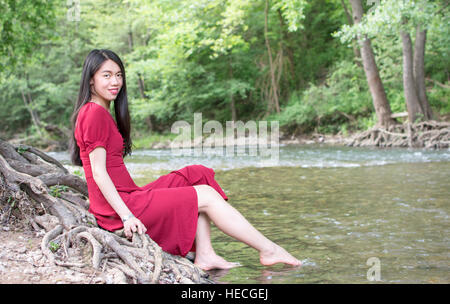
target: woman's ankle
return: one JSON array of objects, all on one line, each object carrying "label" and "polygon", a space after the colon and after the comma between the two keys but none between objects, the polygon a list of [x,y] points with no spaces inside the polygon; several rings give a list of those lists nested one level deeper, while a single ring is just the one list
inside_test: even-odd
[{"label": "woman's ankle", "polygon": [[278,245],[271,241],[269,241],[264,247],[259,250],[260,255],[265,256],[269,256],[274,254],[277,250]]}]

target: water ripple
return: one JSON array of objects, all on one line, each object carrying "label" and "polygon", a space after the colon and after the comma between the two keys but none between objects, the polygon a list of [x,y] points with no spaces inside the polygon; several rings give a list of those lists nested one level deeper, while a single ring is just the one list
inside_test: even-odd
[{"label": "water ripple", "polygon": [[[226,170],[248,167],[292,167],[315,168],[347,168],[369,166],[380,166],[399,163],[418,163],[450,161],[450,153],[445,150],[405,149],[379,149],[324,146],[281,146],[272,148],[266,156],[261,153],[250,153],[250,148],[240,152],[236,149],[232,151],[224,149],[206,149],[197,153],[193,150],[186,149],[177,154],[169,149],[150,149],[133,151],[132,155],[125,158],[125,162],[133,172],[150,169],[155,170],[171,170],[180,168],[190,164],[200,164],[217,169]],[[69,164],[69,156],[67,152],[49,152],[48,154],[65,164]]]}]

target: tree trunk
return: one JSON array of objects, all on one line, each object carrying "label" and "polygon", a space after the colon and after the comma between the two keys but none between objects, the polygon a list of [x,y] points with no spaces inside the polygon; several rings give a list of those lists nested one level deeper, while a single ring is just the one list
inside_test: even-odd
[{"label": "tree trunk", "polygon": [[42,137],[41,126],[40,120],[39,119],[36,113],[33,109],[32,106],[32,101],[31,96],[28,92],[26,96],[22,89],[21,92],[21,93],[23,101],[25,106],[29,112],[32,119],[33,124],[34,124],[39,135],[40,136]]},{"label": "tree trunk", "polygon": [[[146,99],[148,98],[146,94],[145,93],[145,85],[144,80],[140,72],[137,73],[138,83],[138,87],[141,99]],[[134,47],[134,41],[132,29],[131,24],[129,24],[128,27],[128,32],[127,34],[129,51],[133,53]],[[146,118],[146,122],[151,132],[153,130],[152,115],[151,115]]]},{"label": "tree trunk", "polygon": [[417,95],[414,78],[413,71],[413,55],[412,44],[411,39],[409,33],[402,30],[401,33],[403,53],[403,82],[404,92],[407,108],[408,114],[408,118],[410,123],[415,123],[418,118],[423,119],[425,116]]},{"label": "tree trunk", "polygon": [[[234,92],[230,90],[230,102],[232,118],[230,119],[234,122],[238,121],[237,120],[236,106],[235,105]],[[231,57],[229,60],[229,81],[232,81],[233,79],[233,70],[232,66]]]},{"label": "tree trunk", "polygon": [[131,25],[129,25],[129,30],[127,34],[128,39],[128,43],[129,51],[132,52],[134,48],[133,34],[132,33]]},{"label": "tree trunk", "polygon": [[416,31],[416,35],[414,51],[414,72],[415,84],[417,91],[417,96],[418,98],[424,113],[424,119],[428,120],[432,119],[432,111],[426,95],[425,74],[424,62],[425,58],[425,53],[426,37],[427,31],[426,29],[422,30],[420,25],[418,25]]},{"label": "tree trunk", "polygon": [[[361,60],[361,53],[357,46],[357,45],[353,40],[352,45],[352,46],[354,54],[356,60],[355,61],[358,66],[362,67]],[[344,9],[349,25],[353,25],[353,22],[352,17],[346,5],[344,0],[341,0],[341,3]]]},{"label": "tree trunk", "polygon": [[138,79],[138,86],[141,98],[143,99],[147,99],[147,97],[145,93],[145,84],[143,79],[140,73],[137,73]]},{"label": "tree trunk", "polygon": [[295,72],[296,69],[295,66],[294,52],[290,44],[290,41],[293,41],[291,34],[287,29],[286,25],[283,19],[282,14],[280,9],[278,9],[278,14],[280,22],[281,32],[282,30],[283,39],[281,44],[281,48],[286,50],[287,55],[289,72],[290,72],[293,81],[297,90],[299,89],[299,84],[297,81],[297,76]]},{"label": "tree trunk", "polygon": [[269,2],[270,1],[266,0],[265,11],[265,24],[264,29],[265,43],[267,48],[269,60],[270,75],[271,81],[271,85],[272,93],[273,100],[269,100],[269,102],[267,112],[268,113],[272,112],[273,107],[274,107],[278,114],[280,111],[278,95],[278,89],[275,74],[271,48],[270,43],[268,36],[268,20]]},{"label": "tree trunk", "polygon": [[[391,117],[391,110],[378,70],[375,60],[370,41],[367,37],[358,37],[358,40],[361,47],[361,52],[364,70],[368,83],[374,106],[377,117],[377,125],[387,128],[396,122]],[[350,0],[352,8],[354,23],[358,24],[361,20],[363,15],[363,9],[361,0]]]},{"label": "tree trunk", "polygon": [[[147,97],[145,94],[145,88],[144,81],[140,73],[138,72],[137,74],[138,78],[138,86],[141,98],[146,99]],[[129,52],[133,52],[134,48],[134,40],[131,25],[129,25],[129,29],[127,34],[128,42]]]}]

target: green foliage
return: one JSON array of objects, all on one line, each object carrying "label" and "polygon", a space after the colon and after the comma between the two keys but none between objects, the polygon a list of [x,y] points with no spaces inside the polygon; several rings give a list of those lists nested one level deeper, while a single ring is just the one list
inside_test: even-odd
[{"label": "green foliage", "polygon": [[30,149],[22,147],[21,147],[20,146],[17,150],[18,153],[22,155],[23,153],[28,151]]},{"label": "green foliage", "polygon": [[16,201],[14,197],[9,196],[7,202],[9,205],[10,203],[10,207],[13,208],[15,207],[16,203]]},{"label": "green foliage", "polygon": [[50,242],[49,243],[49,249],[53,252],[59,251],[58,250],[61,246],[60,244],[52,241]]},{"label": "green foliage", "polygon": [[[425,55],[425,67],[426,77],[442,82],[448,81],[450,61],[448,44],[450,44],[449,9],[448,4],[437,1],[414,0],[392,1],[381,1],[364,15],[361,23],[352,26],[343,25],[339,31],[333,33],[333,37],[339,38],[344,43],[349,45],[359,35],[366,35],[371,40],[381,78],[383,82],[392,112],[402,112],[406,111],[402,79],[402,46],[400,38],[400,32],[405,31],[409,33],[413,41],[418,27],[427,31],[427,41]],[[448,99],[445,88],[428,88],[428,98],[434,110],[443,114],[448,113]]]},{"label": "green foliage", "polygon": [[449,49],[450,41],[450,7],[447,3],[446,7],[438,8],[438,11],[429,22],[427,34],[426,54],[425,67],[427,75],[430,78],[443,83],[447,82],[449,78],[450,58],[450,47]]},{"label": "green foliage", "polygon": [[360,23],[352,26],[347,25],[343,25],[342,29],[333,35],[339,37],[343,43],[352,41],[358,35],[367,35],[368,39],[378,38],[382,35],[397,34],[401,31],[413,31],[418,24],[426,28],[428,27],[437,10],[437,4],[426,0],[408,0],[396,1],[386,0],[381,1],[370,10],[370,12],[364,15]]},{"label": "green foliage", "polygon": [[450,89],[444,89],[437,87],[439,86],[435,86],[430,90],[429,91],[428,96],[427,96],[430,103],[431,107],[441,115],[446,115],[450,114],[450,102],[449,98],[450,94]]},{"label": "green foliage", "polygon": [[302,20],[305,20],[304,10],[308,3],[304,0],[279,0],[274,3],[272,10],[280,10],[283,17],[286,21],[288,25],[288,31],[296,31],[303,28]]},{"label": "green foliage", "polygon": [[[370,36],[383,81],[393,112],[405,111],[402,87],[401,45],[397,31],[403,26],[413,34],[417,23],[423,23],[427,26],[426,77],[445,85],[449,74],[449,46],[448,8],[441,2],[409,1],[383,1],[368,14],[360,27],[344,26],[348,22],[340,0],[269,0],[268,23],[268,36],[276,69],[281,113],[267,113],[267,95],[271,85],[267,47],[264,37],[265,1],[249,0],[126,0],[79,0],[80,20],[68,19],[70,5],[64,0],[15,1],[0,0],[2,11],[0,15],[0,91],[0,135],[10,138],[14,136],[27,137],[39,133],[29,114],[34,112],[42,124],[48,123],[70,129],[69,121],[77,96],[83,60],[92,48],[110,48],[120,55],[125,64],[130,107],[134,134],[143,137],[141,146],[148,145],[158,133],[168,133],[173,122],[180,120],[192,122],[194,113],[201,112],[204,120],[217,120],[223,123],[231,118],[233,101],[238,120],[279,119],[280,125],[292,131],[308,131],[347,132],[373,125],[375,120],[365,77],[361,68],[352,63],[354,55],[347,44],[359,33],[365,32]],[[441,114],[449,112],[446,90],[429,81],[429,100],[434,109]],[[407,17],[407,22],[402,25],[402,17]]]},{"label": "green foliage", "polygon": [[136,138],[133,142],[133,148],[136,149],[146,149],[152,147],[153,143],[171,142],[173,140],[179,135],[177,134],[166,134],[153,133],[149,134],[142,134]]},{"label": "green foliage", "polygon": [[55,197],[60,197],[62,192],[68,191],[68,186],[62,185],[55,185],[50,187],[50,194]]},{"label": "green foliage", "polygon": [[[318,128],[327,132],[335,133],[340,131],[339,124],[346,124],[344,128],[347,131],[349,127],[358,127],[357,118],[364,118],[371,114],[371,99],[368,92],[367,83],[362,69],[355,64],[347,61],[340,61],[333,69],[330,76],[326,80],[324,84],[317,86],[313,84],[299,95],[293,95],[288,105],[279,116],[280,126],[285,126],[289,129],[293,123],[297,125],[301,131],[306,132],[314,130]],[[330,127],[323,127],[328,124]]]},{"label": "green foliage", "polygon": [[82,177],[84,176],[83,172],[82,172],[79,170],[75,170],[71,173],[76,175]]},{"label": "green foliage", "polygon": [[54,7],[61,1],[51,0],[50,1],[40,0],[29,1],[25,0],[0,0],[1,15],[0,24],[0,71],[8,70],[14,67],[18,64],[28,61],[36,46],[40,44],[41,39],[45,38],[46,30],[54,27]]}]

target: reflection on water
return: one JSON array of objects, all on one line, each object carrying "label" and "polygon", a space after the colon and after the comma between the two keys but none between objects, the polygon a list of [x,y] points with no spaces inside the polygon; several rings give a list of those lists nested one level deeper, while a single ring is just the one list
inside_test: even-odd
[{"label": "reflection on water", "polygon": [[[213,227],[212,232],[213,244],[216,252],[231,261],[240,262],[243,266],[224,272],[211,272],[212,276],[222,283],[367,283],[368,259],[374,256],[380,260],[381,283],[450,283],[449,242],[450,152],[400,149],[385,150],[311,146],[307,147],[281,147],[278,166],[261,167],[257,158],[248,156],[170,156],[170,150],[156,150],[136,151],[125,161],[137,185],[143,185],[170,171],[192,164],[202,164],[215,169],[217,180],[229,197],[229,202],[233,205],[266,236],[278,243],[304,262],[304,267],[294,268],[282,265],[263,267],[255,250],[225,235]],[[67,164],[67,154],[54,152],[53,156]]]}]

